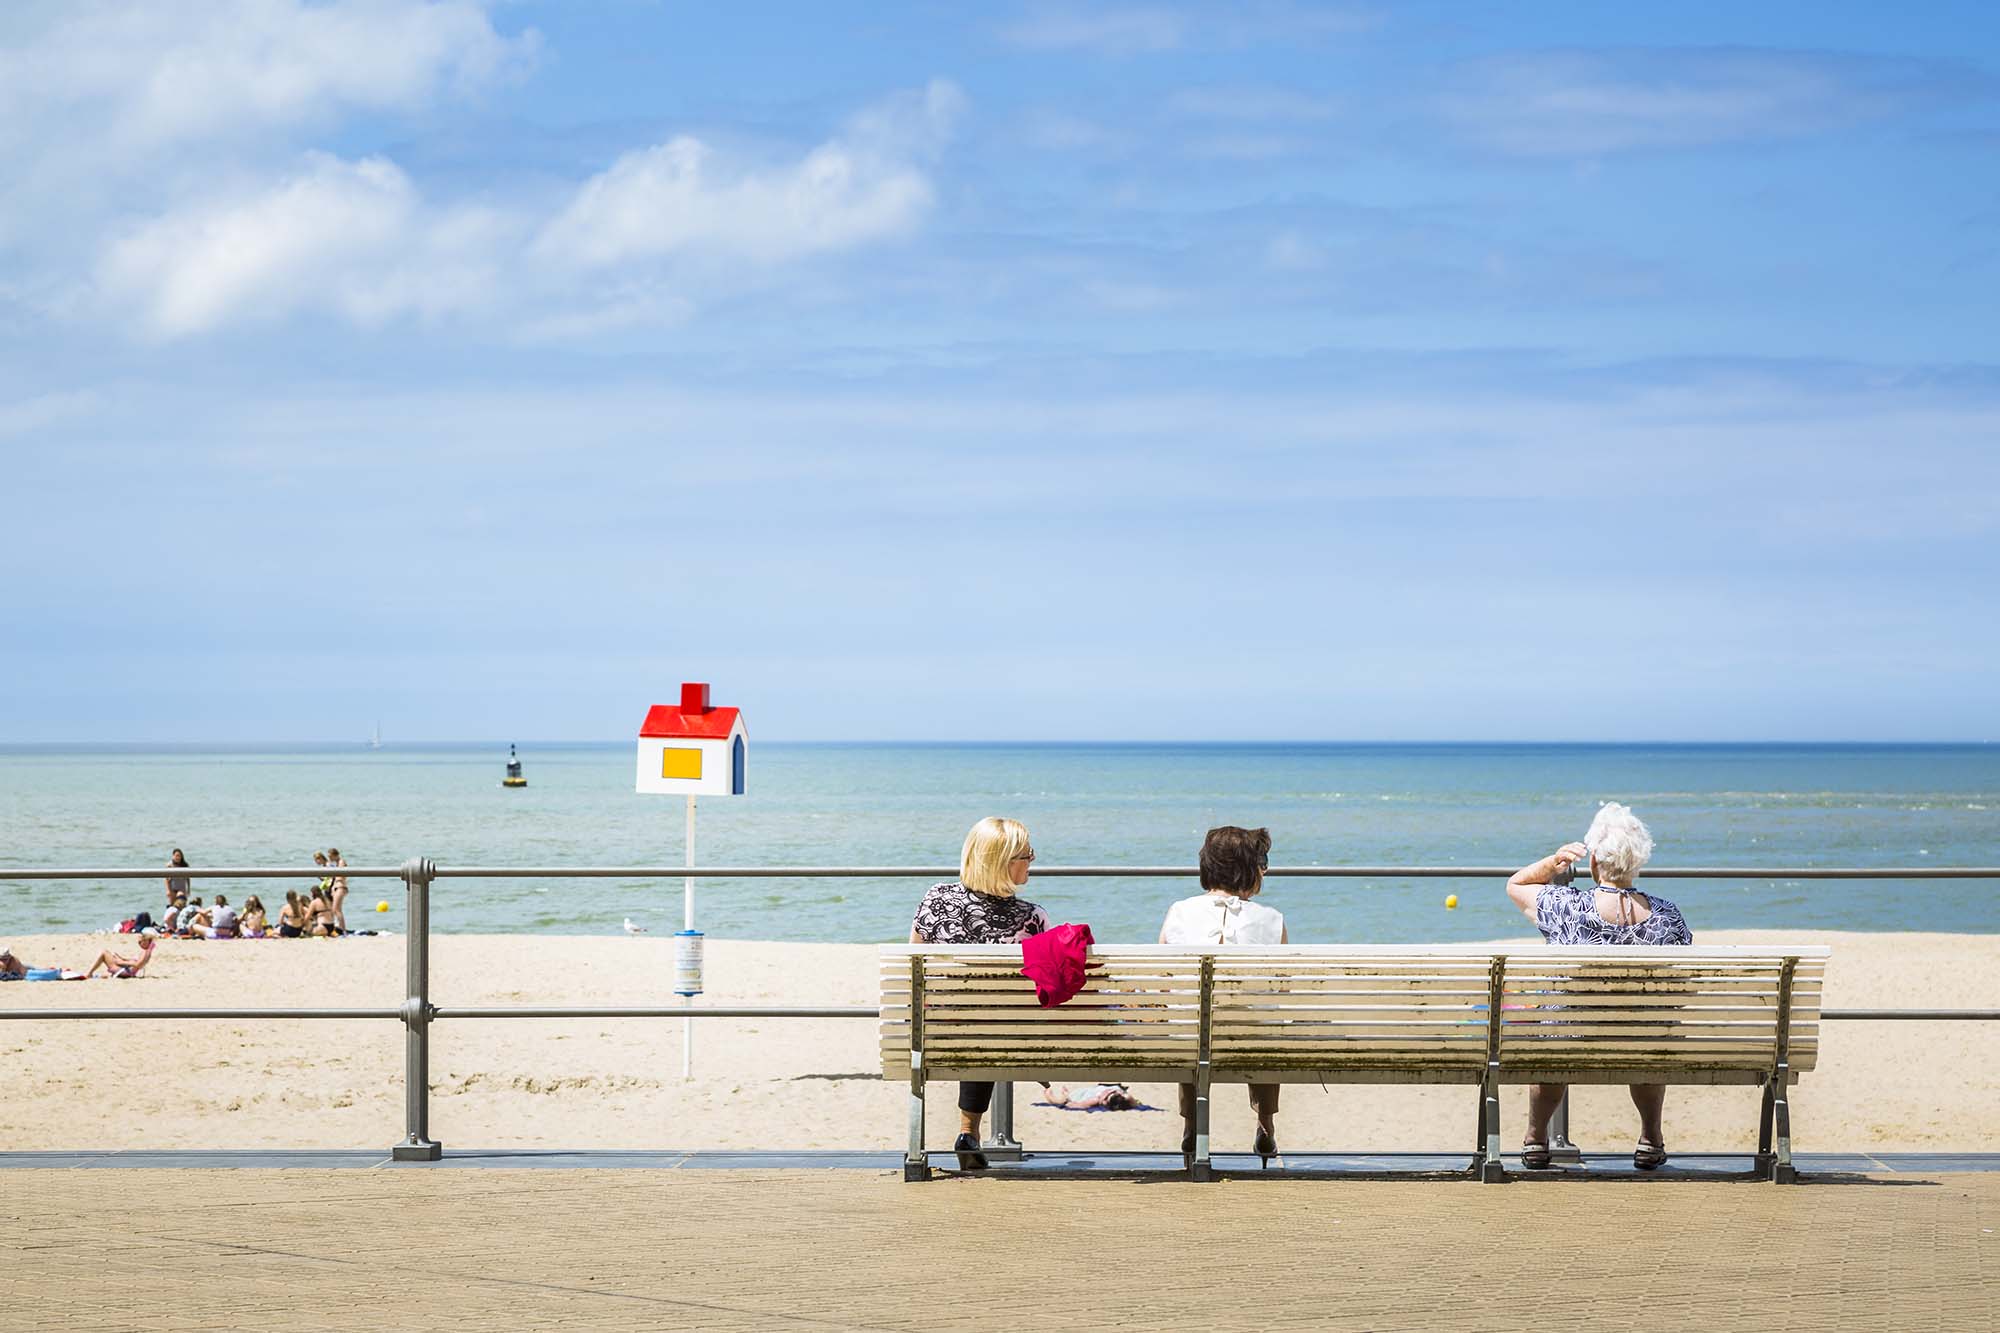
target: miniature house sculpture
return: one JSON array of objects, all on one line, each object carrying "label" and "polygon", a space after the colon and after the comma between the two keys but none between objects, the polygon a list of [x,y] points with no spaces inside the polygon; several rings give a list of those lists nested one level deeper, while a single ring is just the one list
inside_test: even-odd
[{"label": "miniature house sculpture", "polygon": [[679,705],[654,705],[648,712],[638,735],[636,789],[637,793],[699,796],[744,795],[747,734],[738,708],[710,706],[707,683],[683,683]]}]

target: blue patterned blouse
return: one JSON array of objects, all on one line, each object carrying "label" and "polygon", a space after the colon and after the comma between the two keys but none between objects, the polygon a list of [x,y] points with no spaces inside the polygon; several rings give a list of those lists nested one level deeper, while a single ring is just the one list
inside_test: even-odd
[{"label": "blue patterned blouse", "polygon": [[1536,923],[1547,943],[1561,945],[1691,945],[1692,933],[1676,904],[1653,894],[1644,895],[1651,906],[1651,916],[1631,926],[1604,920],[1595,909],[1595,895],[1600,885],[1578,884],[1568,886],[1544,885],[1536,897]]}]

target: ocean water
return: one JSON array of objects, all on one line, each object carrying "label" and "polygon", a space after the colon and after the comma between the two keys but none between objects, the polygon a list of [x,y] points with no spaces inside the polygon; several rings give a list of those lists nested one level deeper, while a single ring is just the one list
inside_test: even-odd
[{"label": "ocean water", "polygon": [[[753,744],[746,797],[702,801],[698,858],[709,865],[955,865],[965,829],[988,813],[1018,817],[1031,828],[1042,865],[1192,864],[1204,829],[1225,822],[1272,829],[1274,865],[1522,864],[1583,833],[1600,799],[1631,803],[1656,834],[1655,865],[2000,865],[2000,746],[1758,745],[1025,745]],[[0,747],[0,865],[98,867],[161,864],[176,845],[197,865],[300,865],[331,843],[356,867],[427,855],[441,865],[679,865],[682,855],[683,802],[635,793],[629,744],[522,746],[528,788],[501,788],[505,746],[419,745],[234,748]],[[2000,883],[1985,881],[1659,881],[1697,930],[1739,927],[2000,932]],[[1477,940],[1526,932],[1497,880],[1289,880],[1274,876],[1264,891],[1301,943]],[[924,878],[872,880],[704,880],[697,923],[714,936],[757,939],[885,941],[903,938]],[[627,916],[661,933],[680,928],[681,880],[442,880],[433,889],[433,928],[448,932],[616,933]],[[162,902],[159,881],[0,882],[0,937],[97,928]],[[1104,941],[1152,940],[1168,901],[1197,889],[1192,881],[1040,879],[1024,891],[1059,920],[1087,921]],[[348,901],[350,924],[404,929],[401,883],[364,879]],[[197,892],[278,898],[306,877],[262,883],[198,883]]]}]

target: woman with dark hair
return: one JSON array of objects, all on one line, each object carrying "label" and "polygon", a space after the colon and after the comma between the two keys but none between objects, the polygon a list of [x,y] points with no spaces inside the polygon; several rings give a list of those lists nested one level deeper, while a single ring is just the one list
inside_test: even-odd
[{"label": "woman with dark hair", "polygon": [[[188,896],[191,892],[191,879],[184,875],[171,874],[165,878],[166,892],[166,903],[169,908],[174,907],[176,898]],[[170,855],[169,870],[184,870],[190,867],[181,848],[173,848]]]},{"label": "woman with dark hair", "polygon": [[[1017,896],[1016,890],[1027,882],[1035,855],[1027,829],[1015,820],[989,816],[973,826],[961,847],[961,880],[931,886],[915,911],[909,942],[913,944],[1014,944],[1051,928],[1044,909]],[[991,1081],[959,1083],[960,1132],[953,1144],[961,1170],[984,1170],[989,1163],[979,1148],[981,1121],[991,1103],[995,1085]]]},{"label": "woman with dark hair", "polygon": [[[1199,875],[1205,893],[1173,903],[1167,913],[1158,939],[1161,944],[1204,946],[1265,945],[1289,943],[1282,913],[1252,901],[1260,892],[1272,840],[1267,830],[1225,826],[1209,830],[1199,856]],[[1266,1168],[1277,1151],[1274,1122],[1279,1100],[1279,1084],[1248,1084],[1249,1097],[1258,1125],[1253,1146]],[[1184,1122],[1182,1157],[1193,1162],[1195,1093],[1191,1084],[1179,1084],[1181,1114]]]}]

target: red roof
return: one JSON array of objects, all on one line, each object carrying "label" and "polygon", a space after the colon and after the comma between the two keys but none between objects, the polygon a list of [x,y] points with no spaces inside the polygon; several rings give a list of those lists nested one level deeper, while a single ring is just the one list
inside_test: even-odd
[{"label": "red roof", "polygon": [[713,708],[707,706],[708,688],[707,684],[685,683],[682,688],[682,699],[680,705],[655,705],[650,708],[639,733],[640,738],[661,738],[727,739],[738,723],[739,709],[732,707]]}]

